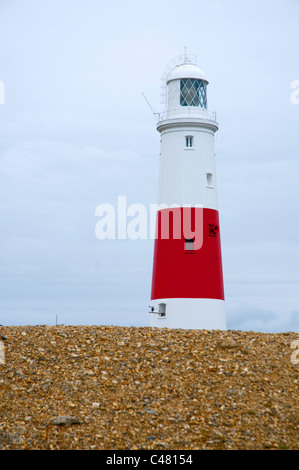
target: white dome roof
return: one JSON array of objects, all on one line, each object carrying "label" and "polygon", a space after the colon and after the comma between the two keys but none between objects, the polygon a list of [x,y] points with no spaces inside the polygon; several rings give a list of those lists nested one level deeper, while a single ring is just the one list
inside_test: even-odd
[{"label": "white dome roof", "polygon": [[166,83],[167,83],[173,80],[180,79],[188,78],[195,79],[200,79],[205,81],[208,82],[205,76],[205,72],[196,65],[191,63],[184,63],[178,66],[177,66],[169,72],[166,79]]}]

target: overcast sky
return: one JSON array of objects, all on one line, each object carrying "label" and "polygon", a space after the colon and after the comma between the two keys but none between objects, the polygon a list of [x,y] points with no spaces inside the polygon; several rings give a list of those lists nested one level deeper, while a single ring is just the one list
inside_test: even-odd
[{"label": "overcast sky", "polygon": [[292,83],[299,78],[299,0],[196,0],[105,1],[99,0],[0,0],[0,81],[5,90],[5,103],[0,105],[0,323],[5,325],[28,324],[55,324],[57,314],[59,323],[140,326],[148,325],[154,240],[99,240],[95,235],[96,207],[104,202],[117,206],[118,195],[126,196],[127,204],[140,203],[147,207],[157,201],[160,138],[156,128],[156,121],[142,94],[158,112],[163,110],[160,100],[160,79],[169,62],[187,49],[195,54],[209,81],[208,103],[217,113],[219,128],[215,141],[216,163],[226,305],[228,328],[269,332],[299,331],[299,226],[298,215],[299,185],[299,105],[291,102]]}]

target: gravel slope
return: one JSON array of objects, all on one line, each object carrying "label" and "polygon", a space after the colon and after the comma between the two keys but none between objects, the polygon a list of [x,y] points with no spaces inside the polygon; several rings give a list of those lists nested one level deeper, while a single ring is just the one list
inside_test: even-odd
[{"label": "gravel slope", "polygon": [[299,339],[298,333],[269,334],[237,331],[177,330],[130,327],[88,326],[26,326],[0,327],[5,353],[5,363],[0,365],[0,449],[190,449],[299,449],[298,379],[299,365],[291,361],[292,342]]}]

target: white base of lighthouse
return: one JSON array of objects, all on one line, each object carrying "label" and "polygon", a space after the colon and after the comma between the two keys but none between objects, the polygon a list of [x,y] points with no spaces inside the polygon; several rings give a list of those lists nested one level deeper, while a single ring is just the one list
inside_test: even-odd
[{"label": "white base of lighthouse", "polygon": [[152,300],[151,304],[154,309],[154,313],[150,312],[150,327],[160,327],[184,329],[210,329],[227,330],[226,322],[225,305],[224,300],[212,299],[180,298],[172,298],[170,299],[160,299]]}]

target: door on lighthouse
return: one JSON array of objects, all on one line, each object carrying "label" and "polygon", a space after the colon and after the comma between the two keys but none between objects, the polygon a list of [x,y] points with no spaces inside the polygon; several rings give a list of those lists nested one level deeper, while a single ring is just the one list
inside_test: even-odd
[{"label": "door on lighthouse", "polygon": [[159,306],[159,314],[161,317],[165,317],[166,315],[166,304],[164,303],[160,303]]}]

